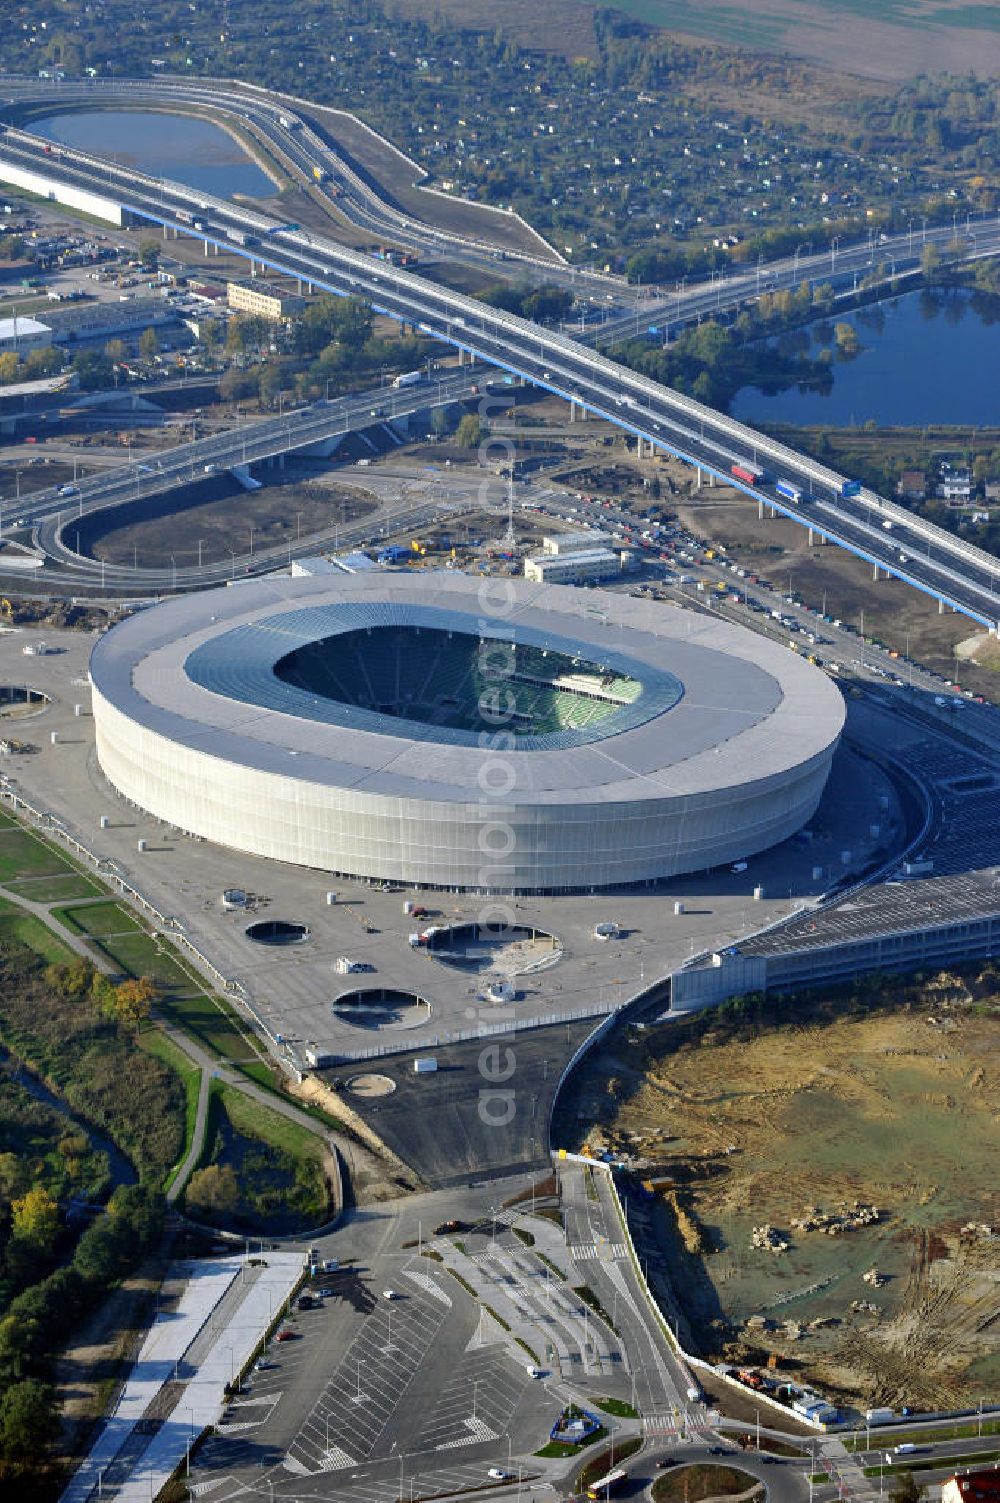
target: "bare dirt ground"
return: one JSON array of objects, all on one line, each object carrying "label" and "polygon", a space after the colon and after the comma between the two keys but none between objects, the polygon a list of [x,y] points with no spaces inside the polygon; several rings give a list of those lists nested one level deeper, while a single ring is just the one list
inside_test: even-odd
[{"label": "bare dirt ground", "polygon": [[993,0],[918,0],[870,0],[866,5],[854,0],[743,0],[739,6],[698,4],[693,0],[623,0],[622,10],[691,41],[714,41],[767,52],[791,54],[835,70],[894,83],[926,71],[930,74],[974,72],[984,76],[1000,72],[1000,37]]},{"label": "bare dirt ground", "polygon": [[[252,529],[254,550],[260,551],[280,544],[294,545],[299,539],[330,530],[375,512],[379,501],[365,489],[338,482],[322,463],[287,463],[285,470],[260,470],[263,487],[249,494],[227,477],[217,477],[190,488],[181,505],[176,492],[168,492],[151,508],[121,508],[97,515],[88,532],[81,527],[80,550],[111,562],[154,567],[173,557],[180,568],[199,562],[199,540],[204,564],[226,560],[232,549],[240,556],[249,552]],[[68,526],[69,542],[74,547],[73,528]]]},{"label": "bare dirt ground", "polygon": [[780,518],[759,520],[756,505],[724,487],[701,491],[702,500],[676,508],[683,522],[707,541],[723,542],[732,558],[785,592],[796,590],[809,605],[826,606],[825,613],[861,629],[862,611],[865,634],[877,638],[930,668],[952,678],[960,669],[960,685],[995,700],[1000,692],[996,671],[957,660],[955,648],[970,636],[970,622],[954,612],[938,613],[936,604],[901,582],[883,578],[875,585],[870,567],[833,545],[810,547],[806,528]]},{"label": "bare dirt ground", "polygon": [[[150,1264],[129,1277],[120,1287],[103,1300],[88,1320],[81,1326],[58,1361],[56,1379],[56,1399],[61,1425],[59,1448],[65,1461],[81,1455],[90,1428],[107,1409],[116,1386],[123,1381],[131,1361],[135,1358],[149,1322],[153,1302],[163,1274],[163,1266]],[[164,1284],[160,1294],[161,1307],[168,1310],[177,1291]]]},{"label": "bare dirt ground", "polygon": [[[678,1027],[591,1062],[579,1102],[593,1148],[628,1150],[657,1166],[659,1235],[696,1342],[716,1356],[804,1368],[827,1392],[860,1402],[914,1403],[930,1407],[973,1403],[1000,1382],[1000,1189],[993,1169],[1000,1135],[1000,1003],[992,970],[973,982],[943,975],[919,989],[899,983],[888,1007],[796,1005],[797,1025],[718,1031],[683,1037]],[[783,1251],[754,1246],[754,1229],[770,1225]],[[875,1206],[878,1218],[851,1226],[859,1208]]]}]

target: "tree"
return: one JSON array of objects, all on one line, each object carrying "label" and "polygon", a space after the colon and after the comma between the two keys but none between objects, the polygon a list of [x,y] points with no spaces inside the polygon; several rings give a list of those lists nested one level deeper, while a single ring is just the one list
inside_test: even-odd
[{"label": "tree", "polygon": [[113,992],[113,1009],[115,1017],[128,1027],[137,1030],[142,1023],[148,1019],[151,1005],[156,995],[156,989],[151,979],[147,975],[140,978],[122,982],[115,986]]},{"label": "tree", "polygon": [[926,243],[923,247],[921,254],[921,268],[926,281],[933,281],[940,268],[941,264],[941,257],[938,248],[932,243]]},{"label": "tree", "polygon": [[122,362],[126,356],[126,346],[123,340],[119,338],[113,338],[106,343],[104,347],[104,353],[108,359],[117,364]]},{"label": "tree", "polygon": [[113,379],[113,370],[111,361],[103,354],[95,351],[83,350],[74,356],[72,364],[79,377],[80,387],[85,390],[95,390],[111,386]]},{"label": "tree", "polygon": [[58,1430],[59,1420],[52,1387],[35,1379],[29,1378],[10,1386],[0,1400],[0,1452],[6,1462],[27,1462],[36,1468],[48,1445],[54,1438]]},{"label": "tree", "polygon": [[224,400],[239,400],[256,396],[258,389],[258,380],[256,372],[237,369],[229,369],[224,373],[219,382],[219,395]]},{"label": "tree", "polygon": [[431,432],[437,437],[443,437],[450,431],[453,425],[450,417],[448,408],[444,406],[437,406],[432,411],[430,421]]},{"label": "tree", "polygon": [[159,340],[155,328],[151,326],[143,330],[139,340],[138,347],[140,356],[145,360],[151,360],[159,352]]},{"label": "tree", "polygon": [[185,1195],[187,1207],[194,1214],[222,1215],[233,1210],[238,1202],[238,1189],[233,1168],[229,1165],[210,1165],[191,1176]]},{"label": "tree", "polygon": [[911,1471],[907,1470],[901,1473],[890,1492],[889,1496],[893,1503],[923,1503],[925,1496],[925,1488],[916,1483]]},{"label": "tree", "polygon": [[26,379],[36,379],[56,374],[63,368],[63,356],[59,350],[50,345],[32,350],[25,356],[24,369],[24,375]]},{"label": "tree", "polygon": [[261,364],[258,374],[258,396],[262,406],[273,407],[282,388],[281,368],[273,363]]},{"label": "tree", "polygon": [[247,332],[245,320],[239,317],[231,319],[228,323],[225,344],[225,352],[231,358],[245,353],[247,342]]},{"label": "tree", "polygon": [[91,990],[95,971],[93,964],[82,957],[78,957],[65,964],[52,964],[47,967],[44,974],[46,983],[63,998],[81,999]]},{"label": "tree", "polygon": [[220,342],[220,324],[218,319],[211,318],[199,323],[198,339],[208,354],[213,355],[217,352]]},{"label": "tree", "polygon": [[857,354],[860,348],[857,332],[852,325],[846,322],[838,322],[834,328],[834,336],[837,346],[841,353],[848,356]]},{"label": "tree", "polygon": [[153,270],[157,268],[160,249],[159,242],[152,238],[145,238],[140,242],[139,251],[139,261],[146,270]]},{"label": "tree", "polygon": [[463,416],[459,423],[456,435],[456,442],[462,447],[471,449],[479,446],[485,435],[486,431],[477,415],[470,413]]},{"label": "tree", "polygon": [[19,1240],[32,1246],[40,1253],[47,1253],[51,1248],[58,1232],[58,1211],[56,1203],[43,1186],[34,1186],[23,1197],[12,1202],[12,1234]]},{"label": "tree", "polygon": [[15,382],[18,378],[19,362],[18,355],[13,351],[6,351],[0,354],[0,384],[9,384]]},{"label": "tree", "polygon": [[27,1164],[21,1156],[11,1151],[0,1153],[0,1200],[9,1201],[26,1189],[29,1180]]}]

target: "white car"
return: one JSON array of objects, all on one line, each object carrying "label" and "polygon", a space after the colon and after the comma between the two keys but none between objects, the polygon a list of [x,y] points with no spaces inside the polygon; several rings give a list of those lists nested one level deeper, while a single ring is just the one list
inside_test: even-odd
[{"label": "white car", "polygon": [[540,1379],[544,1377],[544,1371],[536,1366],[529,1364],[526,1367],[526,1371],[529,1377],[533,1379]]},{"label": "white car", "polygon": [[387,1300],[393,1301],[399,1298],[398,1292],[390,1288],[382,1291],[382,1297]]},{"label": "white car", "polygon": [[512,1480],[513,1474],[509,1473],[500,1467],[491,1467],[488,1471],[487,1475],[489,1479],[499,1481]]}]

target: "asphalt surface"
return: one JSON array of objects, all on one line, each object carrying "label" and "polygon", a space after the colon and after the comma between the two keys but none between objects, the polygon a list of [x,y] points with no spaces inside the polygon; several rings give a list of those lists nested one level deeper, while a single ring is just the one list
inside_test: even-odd
[{"label": "asphalt surface", "polygon": [[[548,1125],[554,1094],[566,1062],[602,1020],[594,1018],[445,1046],[432,1051],[439,1068],[432,1074],[415,1074],[411,1055],[372,1061],[370,1068],[394,1082],[393,1094],[370,1100],[351,1094],[350,1105],[412,1170],[426,1186],[437,1188],[462,1185],[497,1173],[512,1174],[548,1163]],[[350,1077],[342,1067],[323,1076],[341,1081]]]},{"label": "asphalt surface", "polygon": [[649,1430],[676,1434],[689,1425],[696,1429],[708,1423],[704,1408],[690,1399],[687,1390],[698,1386],[684,1363],[677,1357],[655,1321],[628,1252],[606,1173],[565,1161],[558,1166],[568,1250],[578,1264],[585,1266],[589,1282],[629,1351],[636,1403]]},{"label": "asphalt surface", "polygon": [[294,1312],[282,1327],[296,1333],[290,1341],[271,1341],[263,1369],[251,1375],[249,1391],[234,1397],[217,1434],[200,1449],[193,1471],[195,1487],[223,1500],[247,1495],[389,1503],[398,1497],[422,1497],[485,1486],[490,1466],[511,1467],[511,1457],[521,1454],[524,1476],[537,1478],[546,1468],[530,1454],[542,1444],[561,1407],[560,1395],[527,1373],[528,1359],[439,1260],[427,1251],[440,1218],[459,1217],[480,1223],[479,1231],[468,1235],[470,1257],[485,1256],[492,1238],[492,1216],[505,1196],[524,1182],[505,1182],[478,1190],[417,1197],[355,1212],[334,1233],[315,1240],[319,1257],[340,1259],[337,1270],[318,1272],[310,1287],[330,1291],[318,1308]]}]

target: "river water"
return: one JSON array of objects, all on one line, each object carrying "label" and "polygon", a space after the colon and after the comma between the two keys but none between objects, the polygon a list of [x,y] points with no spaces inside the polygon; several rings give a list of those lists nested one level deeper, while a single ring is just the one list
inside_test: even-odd
[{"label": "river water", "polygon": [[2,1058],[4,1068],[0,1080],[12,1078],[32,1097],[48,1108],[59,1113],[86,1135],[92,1148],[104,1152],[107,1158],[113,1188],[123,1184],[133,1184],[137,1182],[137,1173],[131,1162],[108,1137],[87,1120],[76,1114],[62,1098],[49,1089],[34,1072],[24,1067],[14,1070],[5,1051]]},{"label": "river water", "polygon": [[258,198],[271,197],[277,188],[228,133],[206,120],[154,111],[112,111],[108,110],[58,114],[31,122],[31,130],[57,143],[114,158],[118,162],[154,176],[168,178],[223,198],[239,194]]},{"label": "river water", "polygon": [[[854,357],[834,360],[831,390],[791,388],[769,395],[749,386],[739,390],[731,406],[734,416],[752,422],[847,426],[873,420],[879,425],[994,425],[1000,423],[1000,299],[964,290],[922,290],[835,318],[854,327],[862,350]],[[834,343],[832,321],[819,321],[789,335],[790,347],[814,358]]]}]

